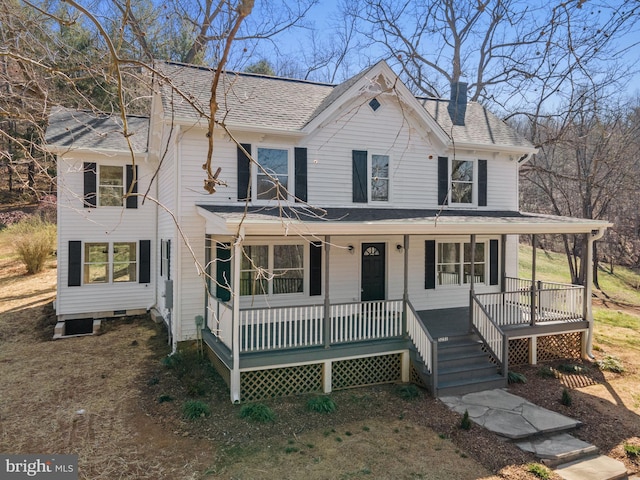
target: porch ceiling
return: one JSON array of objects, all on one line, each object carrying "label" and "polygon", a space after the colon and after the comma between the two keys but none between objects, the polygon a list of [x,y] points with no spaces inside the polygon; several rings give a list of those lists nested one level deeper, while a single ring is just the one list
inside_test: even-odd
[{"label": "porch ceiling", "polygon": [[352,235],[409,234],[413,235],[514,234],[588,233],[603,230],[613,224],[603,221],[508,211],[465,210],[449,209],[440,210],[422,209],[353,208],[331,208],[325,209],[285,206],[264,206],[260,207],[197,205],[198,212],[206,221],[206,233],[213,235],[235,235],[242,231],[243,235],[305,235],[309,236],[338,235]]}]

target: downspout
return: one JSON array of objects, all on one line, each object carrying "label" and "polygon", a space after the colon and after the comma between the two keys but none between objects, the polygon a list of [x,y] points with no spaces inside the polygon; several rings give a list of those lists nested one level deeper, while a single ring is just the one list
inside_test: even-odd
[{"label": "downspout", "polygon": [[595,359],[592,351],[593,327],[592,296],[593,270],[593,243],[602,238],[605,232],[605,229],[601,228],[600,229],[591,231],[588,235],[588,240],[586,256],[586,274],[583,312],[584,318],[587,320],[589,325],[586,344],[586,354],[589,359]]},{"label": "downspout", "polygon": [[[178,337],[181,335],[181,329],[179,323],[180,319],[180,315],[175,315],[176,311],[181,309],[176,308],[175,299],[180,298],[180,295],[176,294],[181,289],[182,267],[181,255],[183,242],[176,240],[175,265],[175,272],[173,288],[174,305],[170,311],[172,338],[172,350],[171,355],[175,354],[177,350]],[[179,192],[181,187],[180,150],[178,139],[181,134],[181,130],[178,124],[175,129],[174,146],[174,158],[176,173],[174,185],[174,198],[176,211],[174,216],[181,222],[181,207]],[[179,235],[178,229],[174,225],[174,231]]]},{"label": "downspout", "polygon": [[232,287],[232,296],[233,300],[232,309],[232,347],[233,365],[230,374],[230,389],[231,399],[233,403],[239,403],[241,393],[239,360],[240,346],[240,275],[242,251],[242,244],[244,236],[241,231],[234,241],[232,254],[233,260]]}]

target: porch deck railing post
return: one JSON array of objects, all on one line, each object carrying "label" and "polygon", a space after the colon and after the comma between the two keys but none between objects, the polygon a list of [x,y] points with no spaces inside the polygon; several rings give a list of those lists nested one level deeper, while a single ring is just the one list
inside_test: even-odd
[{"label": "porch deck railing post", "polygon": [[324,344],[325,348],[330,348],[331,342],[331,307],[329,291],[330,283],[330,243],[331,237],[326,235],[325,240],[325,261],[324,304],[323,330]]},{"label": "porch deck railing post", "polygon": [[404,277],[403,294],[402,317],[402,334],[405,338],[408,337],[407,317],[408,299],[408,268],[409,260],[408,256],[409,242],[409,236],[404,234]]}]

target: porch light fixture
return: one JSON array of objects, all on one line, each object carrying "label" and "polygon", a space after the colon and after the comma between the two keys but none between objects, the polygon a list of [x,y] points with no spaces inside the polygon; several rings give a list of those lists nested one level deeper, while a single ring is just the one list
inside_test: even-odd
[{"label": "porch light fixture", "polygon": [[353,245],[348,245],[348,249],[349,253],[354,254],[355,250]]},{"label": "porch light fixture", "polygon": [[397,250],[400,254],[404,248],[401,244],[397,244],[396,247]]}]

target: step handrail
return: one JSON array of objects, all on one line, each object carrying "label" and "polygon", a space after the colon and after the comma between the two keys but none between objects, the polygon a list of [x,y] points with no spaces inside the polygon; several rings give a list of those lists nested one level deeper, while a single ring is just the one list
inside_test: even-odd
[{"label": "step handrail", "polygon": [[[507,377],[508,373],[508,339],[506,334],[494,320],[486,309],[473,292],[470,293],[471,303],[471,317],[473,329],[478,335],[491,356],[495,359],[502,372],[503,377]],[[477,313],[482,313],[483,319],[481,320]]]},{"label": "step handrail", "polygon": [[431,390],[435,396],[437,389],[437,363],[438,345],[428,331],[411,303],[407,299],[406,304],[406,325],[407,333],[417,351],[418,355],[431,375]]}]

